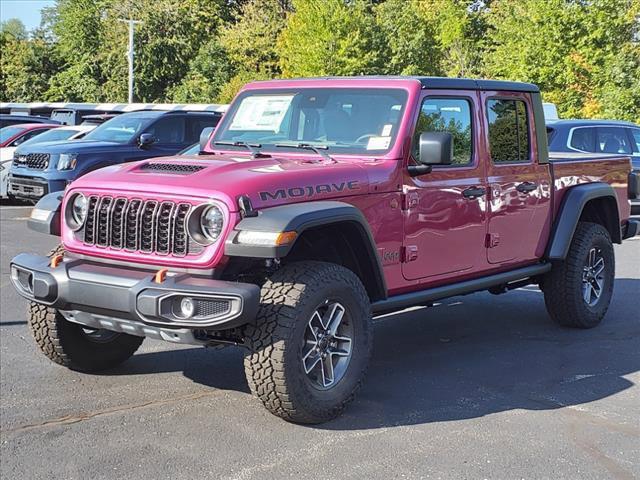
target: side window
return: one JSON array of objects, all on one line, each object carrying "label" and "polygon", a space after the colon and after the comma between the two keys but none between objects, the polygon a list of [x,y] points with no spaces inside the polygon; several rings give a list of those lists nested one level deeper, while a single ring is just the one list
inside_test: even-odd
[{"label": "side window", "polygon": [[145,133],[151,133],[159,144],[185,144],[185,118],[180,116],[167,115],[156,122],[146,129]]},{"label": "side window", "polygon": [[635,152],[640,152],[640,129],[635,128],[631,128],[630,131],[632,135],[633,140],[635,144]]},{"label": "side window", "polygon": [[596,144],[599,153],[622,154],[630,154],[632,150],[630,145],[624,128],[618,127],[597,127],[597,140]]},{"label": "side window", "polygon": [[522,162],[530,160],[530,140],[529,125],[526,104],[520,100],[493,99],[487,101],[487,108],[489,127],[489,142],[492,161],[495,163]]},{"label": "side window", "polygon": [[13,141],[9,146],[14,147],[18,146],[30,139],[45,131],[46,130],[39,129],[35,130],[32,130],[20,137]]},{"label": "side window", "polygon": [[577,128],[572,131],[571,136],[569,143],[569,146],[574,149],[584,152],[596,152],[595,145],[595,128],[588,127],[590,128]]},{"label": "side window", "polygon": [[186,122],[186,136],[185,143],[195,143],[199,141],[200,134],[205,128],[210,127],[214,127],[217,123],[217,118],[213,117],[201,117],[196,116],[192,117],[187,117]]},{"label": "side window", "polygon": [[468,100],[460,98],[435,98],[431,97],[425,99],[422,104],[414,134],[412,151],[414,158],[418,158],[419,152],[419,136],[425,132],[449,132],[453,136],[453,166],[470,165],[472,158],[472,139],[471,106]]}]

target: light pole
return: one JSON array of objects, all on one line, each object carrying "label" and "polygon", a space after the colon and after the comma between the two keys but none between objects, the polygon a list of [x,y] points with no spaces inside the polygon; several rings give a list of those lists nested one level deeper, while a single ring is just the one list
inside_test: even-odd
[{"label": "light pole", "polygon": [[118,19],[122,22],[128,23],[129,29],[129,45],[127,53],[128,63],[128,103],[133,103],[134,72],[134,26],[138,24],[143,22],[130,19]]}]

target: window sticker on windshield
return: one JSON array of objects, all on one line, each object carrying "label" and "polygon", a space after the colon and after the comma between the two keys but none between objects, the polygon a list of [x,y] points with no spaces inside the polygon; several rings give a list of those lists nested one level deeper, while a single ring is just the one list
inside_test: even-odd
[{"label": "window sticker on windshield", "polygon": [[390,146],[391,137],[387,136],[374,136],[369,138],[368,143],[366,149],[369,150],[381,150],[386,149]]},{"label": "window sticker on windshield", "polygon": [[393,126],[392,124],[385,124],[382,130],[381,136],[383,137],[387,137],[391,135],[391,133]]},{"label": "window sticker on windshield", "polygon": [[261,96],[251,96],[243,99],[239,107],[234,116],[229,129],[234,130],[265,131],[270,131],[277,132],[288,109],[294,96],[292,95],[263,95]]}]

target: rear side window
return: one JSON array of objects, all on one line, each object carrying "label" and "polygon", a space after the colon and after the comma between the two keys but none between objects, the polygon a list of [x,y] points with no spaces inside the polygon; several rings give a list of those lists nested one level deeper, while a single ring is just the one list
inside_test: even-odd
[{"label": "rear side window", "polygon": [[526,104],[520,100],[490,99],[487,103],[487,110],[489,126],[489,143],[492,161],[498,163],[524,162],[530,160],[530,140],[529,125]]},{"label": "rear side window", "polygon": [[625,129],[618,127],[597,127],[597,140],[596,145],[599,153],[622,154],[630,154],[632,151]]},{"label": "rear side window", "polygon": [[469,101],[465,99],[443,98],[426,98],[422,104],[413,140],[413,155],[417,160],[419,153],[419,136],[425,132],[450,132],[453,139],[453,149],[454,155],[452,164],[456,166],[467,165],[471,163],[472,155],[472,138],[471,109]]},{"label": "rear side window", "polygon": [[185,144],[185,118],[171,115],[167,115],[156,122],[146,129],[146,133],[151,133],[159,144]]},{"label": "rear side window", "polygon": [[186,143],[194,143],[199,141],[200,134],[205,128],[210,127],[214,127],[218,122],[218,118],[211,116],[209,117],[187,117],[186,122]]},{"label": "rear side window", "polygon": [[571,134],[569,146],[574,149],[584,152],[596,152],[595,146],[596,130],[595,128],[575,128]]}]

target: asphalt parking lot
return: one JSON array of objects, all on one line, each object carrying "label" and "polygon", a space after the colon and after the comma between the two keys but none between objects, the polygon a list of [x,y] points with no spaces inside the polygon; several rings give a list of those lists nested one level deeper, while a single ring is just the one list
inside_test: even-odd
[{"label": "asphalt parking lot", "polygon": [[640,239],[616,247],[617,277],[613,303],[603,324],[594,330],[578,331],[556,327],[547,316],[540,291],[529,287],[498,297],[485,293],[452,299],[429,309],[421,309],[376,319],[373,364],[362,392],[343,417],[316,428],[289,424],[271,415],[249,395],[242,368],[242,351],[234,349],[212,350],[176,346],[147,340],[135,356],[119,368],[100,375],[78,374],[53,364],[37,351],[25,323],[25,303],[10,286],[8,261],[21,251],[45,252],[56,244],[56,239],[31,232],[26,228],[29,207],[0,206],[1,246],[0,367],[0,477],[4,479],[63,479],[140,478],[151,479],[368,478],[619,479],[640,478]]}]

